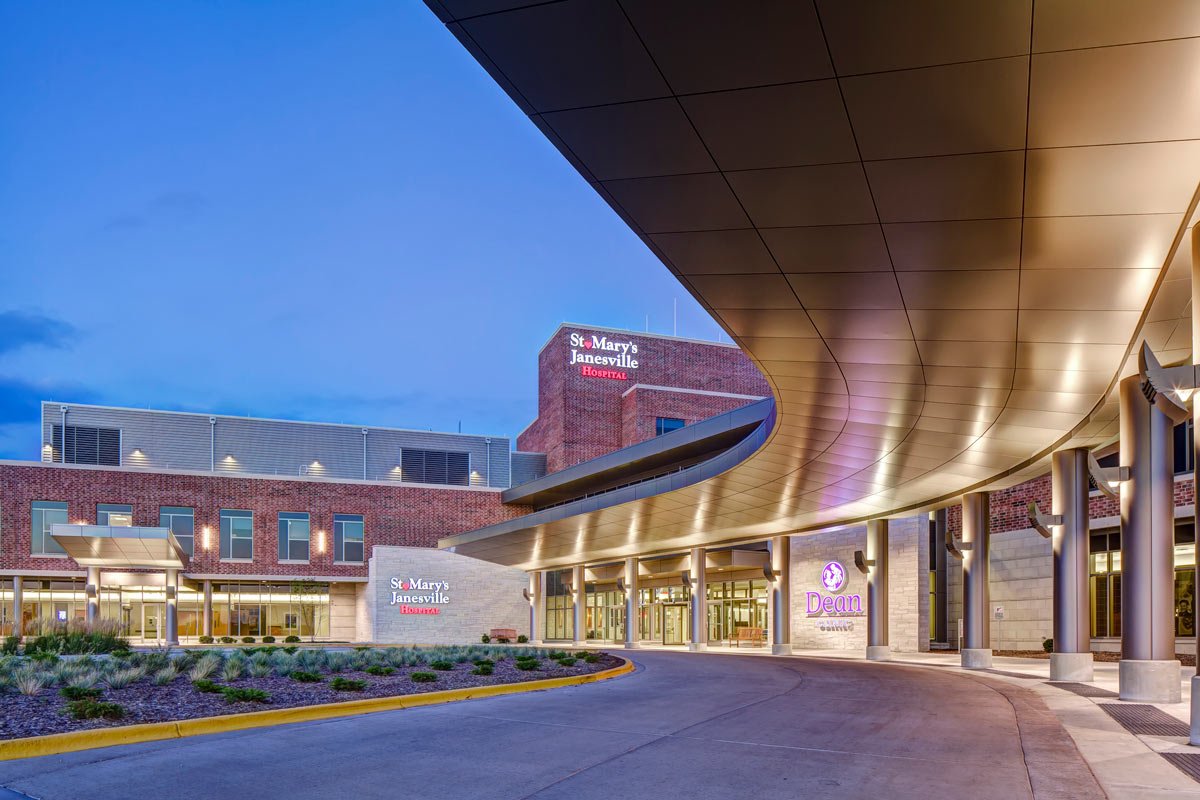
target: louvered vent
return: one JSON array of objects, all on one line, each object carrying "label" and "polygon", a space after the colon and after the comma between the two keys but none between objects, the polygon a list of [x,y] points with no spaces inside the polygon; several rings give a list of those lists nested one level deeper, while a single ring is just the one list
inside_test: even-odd
[{"label": "louvered vent", "polygon": [[63,437],[63,425],[53,425],[52,446],[56,455],[61,455],[61,463],[116,466],[120,466],[120,429],[77,426],[67,425],[65,443]]},{"label": "louvered vent", "polygon": [[401,461],[402,480],[408,482],[447,485],[469,486],[469,453],[463,452],[402,448]]}]

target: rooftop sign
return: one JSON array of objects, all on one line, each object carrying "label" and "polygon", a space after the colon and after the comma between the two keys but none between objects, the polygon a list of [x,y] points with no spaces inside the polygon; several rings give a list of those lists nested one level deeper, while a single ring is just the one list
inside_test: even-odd
[{"label": "rooftop sign", "polygon": [[593,334],[588,335],[572,332],[569,337],[570,351],[569,365],[580,365],[580,374],[586,377],[619,380],[628,380],[628,371],[637,369],[640,363],[635,357],[638,353],[638,345],[630,341],[618,341],[605,335]]}]

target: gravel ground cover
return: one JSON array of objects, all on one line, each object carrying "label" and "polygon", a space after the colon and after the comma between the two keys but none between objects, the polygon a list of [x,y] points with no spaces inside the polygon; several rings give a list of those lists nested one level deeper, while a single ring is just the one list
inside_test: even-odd
[{"label": "gravel ground cover", "polygon": [[[351,700],[414,694],[460,688],[522,682],[598,672],[618,665],[621,659],[602,653],[572,653],[547,649],[465,646],[446,648],[388,648],[346,652],[265,648],[250,652],[192,651],[178,654],[134,653],[124,658],[98,657],[34,661],[21,657],[0,658],[0,740],[95,728],[223,715]],[[70,705],[73,697],[87,702],[116,704],[121,710],[120,718],[75,718]],[[265,692],[266,702],[230,700],[222,691],[227,688]],[[360,691],[334,689],[337,679],[364,684]],[[519,668],[517,657],[536,656],[534,668]],[[413,672],[436,675],[430,682],[416,682]],[[32,692],[33,675],[40,675],[43,685]],[[490,674],[478,665],[491,661]]]}]

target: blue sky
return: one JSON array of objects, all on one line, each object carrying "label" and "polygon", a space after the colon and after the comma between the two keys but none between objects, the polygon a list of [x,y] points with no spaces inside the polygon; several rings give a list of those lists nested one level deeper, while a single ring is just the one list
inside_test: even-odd
[{"label": "blue sky", "polygon": [[419,2],[111,2],[0,3],[0,258],[0,458],[38,458],[37,402],[42,399],[454,430],[514,436],[536,412],[536,351],[561,320],[622,327],[671,332],[673,298],[678,298],[680,335],[716,339],[718,328]]}]

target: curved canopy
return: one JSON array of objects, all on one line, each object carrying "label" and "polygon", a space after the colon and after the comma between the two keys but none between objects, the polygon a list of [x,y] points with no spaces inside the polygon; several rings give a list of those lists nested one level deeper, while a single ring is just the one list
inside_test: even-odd
[{"label": "curved canopy", "polygon": [[1114,383],[1133,368],[1129,355],[1144,337],[1167,363],[1190,355],[1188,253],[1181,243],[1195,213],[1200,151],[1200,4],[1123,2],[936,2],[584,0],[533,3],[498,0],[428,0],[430,6],[538,127],[762,369],[776,394],[777,424],[760,450],[722,475],[683,489],[500,536],[476,538],[459,551],[522,566],[547,566],[772,536],[949,504],[965,491],[1013,484],[1045,470],[1045,456],[1062,446],[1110,444],[1117,433]]}]

